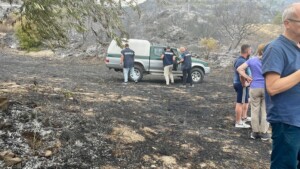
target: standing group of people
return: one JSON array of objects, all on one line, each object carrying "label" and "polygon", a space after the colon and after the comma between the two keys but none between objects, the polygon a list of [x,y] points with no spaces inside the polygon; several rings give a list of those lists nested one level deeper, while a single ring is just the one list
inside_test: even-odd
[{"label": "standing group of people", "polygon": [[[249,45],[243,45],[241,51],[241,56],[236,60],[235,67],[234,87],[237,93],[236,114],[236,123],[235,127],[244,128],[251,127],[242,120],[247,110],[248,100],[248,83],[250,83],[251,125],[252,129],[251,138],[269,138],[267,131],[270,123],[272,130],[272,140],[271,169],[300,169],[300,3],[294,3],[285,9],[282,15],[282,20],[284,28],[283,34],[265,46],[261,44],[258,48],[258,56],[248,60],[245,48],[251,50]],[[251,70],[251,76],[246,70],[248,66]]]},{"label": "standing group of people", "polygon": [[[183,84],[182,86],[186,87],[186,83],[188,82],[189,83],[191,87],[193,87],[193,83],[191,74],[192,64],[192,56],[187,50],[185,47],[180,47],[180,60],[177,62],[175,54],[171,51],[171,47],[167,46],[166,51],[162,53],[161,58],[163,63],[164,69],[164,74],[166,82],[166,85],[169,85],[171,80],[171,84],[175,83],[174,82],[174,77],[172,72],[173,70],[173,66],[174,62],[181,63],[182,64],[181,69],[182,67],[183,79]],[[138,77],[137,77],[135,72],[134,71],[134,62],[135,52],[131,49],[129,48],[129,44],[125,44],[125,48],[121,51],[121,57],[120,64],[123,68],[124,81],[123,84],[127,84],[128,82],[128,76],[131,75],[136,83],[138,82]]]},{"label": "standing group of people", "polygon": [[181,69],[182,67],[183,80],[182,87],[186,87],[187,83],[189,83],[191,88],[192,86],[193,88],[193,83],[191,74],[192,64],[192,55],[187,50],[185,47],[180,47],[179,50],[181,54],[180,56],[180,60],[178,62],[176,61],[176,57],[169,46],[167,46],[166,50],[161,56],[162,61],[163,59],[164,73],[165,78],[166,82],[166,85],[169,85],[169,81],[171,78],[171,83],[174,83],[174,79],[172,71],[173,71],[173,66],[174,62],[177,62],[176,64],[182,64]]},{"label": "standing group of people", "polygon": [[[249,58],[251,51],[251,47],[248,45],[242,45],[241,50],[241,56],[237,60],[234,66],[236,70],[235,73],[234,87],[237,92],[236,115],[236,123],[235,127],[240,128],[250,128],[250,126],[244,122],[251,121],[252,131],[250,137],[254,139],[261,138],[262,140],[266,140],[270,139],[270,135],[268,132],[269,124],[266,119],[266,115],[265,92],[264,88],[265,86],[265,82],[262,71],[262,63],[263,51],[266,45],[262,44],[258,46],[256,57]],[[248,105],[248,99],[250,95],[251,114],[251,118],[247,117]]]},{"label": "standing group of people", "polygon": [[[279,37],[268,44],[259,46],[257,56],[249,59],[251,52],[251,47],[248,45],[242,45],[241,50],[241,54],[234,64],[235,71],[234,80],[234,88],[237,94],[236,107],[235,105],[236,117],[235,128],[251,128],[246,122],[251,121],[252,132],[250,137],[254,139],[259,138],[266,140],[270,138],[267,132],[270,124],[272,128],[272,140],[271,169],[300,169],[300,3],[295,3],[284,10],[282,17],[284,32]],[[183,46],[180,50],[182,56],[180,62],[183,62],[183,84],[185,84],[187,79],[191,81],[191,56]],[[127,83],[129,70],[133,71],[133,59],[126,60],[128,56],[134,58],[134,52],[127,46],[122,52],[121,64],[124,64],[124,82]],[[175,58],[169,54],[167,50],[163,55],[165,69],[166,84],[169,84],[169,76],[171,76],[171,84],[174,80],[170,72],[170,65]],[[249,85],[250,87],[251,118],[247,116],[249,92]]]}]

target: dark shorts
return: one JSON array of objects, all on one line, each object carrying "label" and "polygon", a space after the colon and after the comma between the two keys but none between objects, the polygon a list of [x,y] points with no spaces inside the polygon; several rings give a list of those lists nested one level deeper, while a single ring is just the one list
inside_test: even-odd
[{"label": "dark shorts", "polygon": [[272,129],[272,140],[273,140],[272,144],[271,165],[270,169],[300,169],[299,160],[300,162],[300,127],[292,126],[287,124],[281,123],[271,123]]},{"label": "dark shorts", "polygon": [[239,83],[234,83],[234,88],[237,94],[237,97],[236,102],[239,103],[248,103],[249,93],[249,87],[244,87]]}]

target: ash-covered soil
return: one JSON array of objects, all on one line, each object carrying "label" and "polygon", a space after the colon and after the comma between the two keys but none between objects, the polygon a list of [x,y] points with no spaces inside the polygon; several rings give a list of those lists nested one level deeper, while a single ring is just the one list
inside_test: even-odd
[{"label": "ash-covered soil", "polygon": [[67,169],[79,168],[109,169],[168,168],[177,169],[181,168],[192,169],[196,168],[219,169],[263,169],[268,168],[271,148],[271,141],[265,142],[250,139],[250,129],[234,129],[234,106],[235,94],[231,84],[232,70],[212,68],[212,74],[205,77],[205,81],[200,84],[196,84],[194,88],[180,88],[180,79],[177,79],[175,85],[165,86],[164,77],[152,76],[145,76],[142,82],[135,84],[122,85],[122,74],[107,69],[102,59],[90,57],[86,58],[61,59],[53,57],[36,57],[19,55],[9,51],[1,51],[0,56],[0,97],[7,97],[9,101],[8,111],[0,113],[0,168],[25,168],[29,169],[48,168]]}]

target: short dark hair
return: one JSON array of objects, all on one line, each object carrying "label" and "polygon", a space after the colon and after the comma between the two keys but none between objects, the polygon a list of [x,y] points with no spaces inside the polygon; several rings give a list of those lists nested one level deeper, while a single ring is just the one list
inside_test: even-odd
[{"label": "short dark hair", "polygon": [[125,48],[128,48],[129,46],[129,44],[125,44]]},{"label": "short dark hair", "polygon": [[241,53],[246,53],[248,51],[246,50],[250,48],[250,45],[247,44],[243,44],[241,47]]}]

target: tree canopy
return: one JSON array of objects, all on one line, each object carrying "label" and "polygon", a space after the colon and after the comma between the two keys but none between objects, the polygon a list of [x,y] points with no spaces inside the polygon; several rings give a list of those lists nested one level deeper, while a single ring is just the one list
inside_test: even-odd
[{"label": "tree canopy", "polygon": [[[137,0],[130,0],[126,1],[122,0],[23,0],[20,8],[19,19],[20,22],[24,31],[34,28],[35,37],[38,37],[49,46],[64,46],[68,41],[68,30],[73,29],[81,33],[91,30],[97,37],[99,33],[105,34],[108,38],[113,38],[119,41],[121,37],[126,37],[128,36],[123,26],[122,21],[120,16],[124,13],[123,6],[128,6],[139,12],[136,1]],[[85,23],[90,19],[95,23],[97,23],[101,32],[94,30],[92,26]],[[27,34],[33,33],[31,31]]]}]

